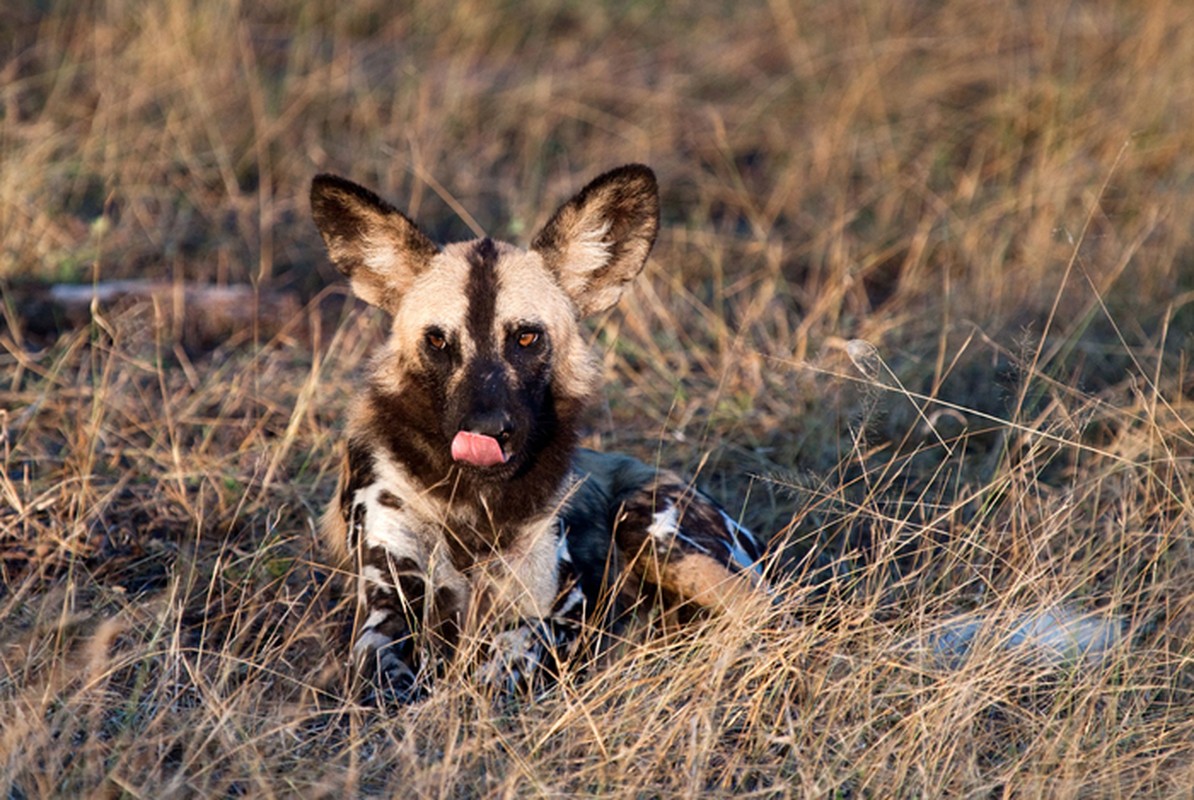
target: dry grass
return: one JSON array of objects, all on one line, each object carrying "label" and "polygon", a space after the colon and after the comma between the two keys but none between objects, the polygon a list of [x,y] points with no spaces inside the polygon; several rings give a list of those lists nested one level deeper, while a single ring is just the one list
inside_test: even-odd
[{"label": "dry grass", "polygon": [[[7,796],[697,796],[1186,796],[1194,780],[1194,488],[1194,380],[1194,12],[1186,3],[848,2],[419,3],[399,14],[387,3],[156,3],[33,3],[0,11],[0,364],[0,790]],[[792,588],[773,619],[719,620],[618,653],[610,666],[525,704],[446,684],[424,703],[386,713],[357,704],[343,664],[350,620],[313,548],[312,521],[333,489],[338,422],[381,321],[321,290],[337,283],[306,215],[310,175],[331,169],[377,187],[443,238],[468,234],[462,208],[490,233],[525,239],[555,205],[596,171],[632,159],[655,165],[665,192],[664,232],[645,279],[593,337],[605,354],[610,386],[592,419],[592,441],[690,470],[758,528],[775,532]],[[122,278],[250,284],[310,298],[309,311],[283,329],[246,331],[211,349],[181,339],[168,308],[104,308],[83,328],[56,328],[28,303],[44,282]],[[1046,671],[985,653],[952,672],[934,668],[910,647],[957,609],[1057,604],[1126,618],[1131,644],[1100,666]]]}]

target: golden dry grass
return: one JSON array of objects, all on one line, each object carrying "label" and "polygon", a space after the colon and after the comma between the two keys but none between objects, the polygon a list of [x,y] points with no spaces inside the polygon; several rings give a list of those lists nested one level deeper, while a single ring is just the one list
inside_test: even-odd
[{"label": "golden dry grass", "polygon": [[[0,790],[7,796],[497,796],[1098,797],[1187,796],[1194,781],[1194,490],[1194,380],[1194,9],[1185,3],[851,2],[409,3],[203,3],[32,3],[0,11],[0,448]],[[759,530],[774,531],[790,590],[773,616],[716,620],[618,652],[609,665],[524,704],[465,684],[441,685],[426,703],[385,712],[358,704],[343,665],[351,616],[314,551],[312,522],[333,490],[339,421],[382,320],[347,303],[308,220],[306,189],[314,172],[337,171],[376,187],[441,238],[468,235],[470,225],[524,241],[562,199],[599,170],[634,159],[656,167],[664,190],[664,230],[644,279],[594,333],[610,378],[590,440],[691,471]],[[956,670],[941,670],[914,647],[957,610],[1061,604],[1125,617],[1129,642],[1101,666],[1045,670],[985,650]],[[104,308],[79,328],[45,319],[32,300],[46,283],[131,277],[292,291],[311,303],[299,318],[195,346],[166,305]]]}]

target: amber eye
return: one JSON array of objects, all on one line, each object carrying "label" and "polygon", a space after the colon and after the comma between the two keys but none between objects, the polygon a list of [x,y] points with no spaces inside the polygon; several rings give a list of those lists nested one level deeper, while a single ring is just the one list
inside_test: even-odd
[{"label": "amber eye", "polygon": [[444,350],[447,346],[447,340],[442,334],[436,331],[430,331],[426,333],[426,341],[429,346],[436,350]]},{"label": "amber eye", "polygon": [[536,331],[524,330],[518,336],[517,342],[520,347],[525,348],[532,346],[539,341],[540,333]]}]

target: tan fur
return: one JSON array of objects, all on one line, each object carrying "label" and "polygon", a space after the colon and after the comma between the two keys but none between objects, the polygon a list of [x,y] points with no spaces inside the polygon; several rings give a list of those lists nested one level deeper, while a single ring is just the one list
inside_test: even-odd
[{"label": "tan fur", "polygon": [[339,569],[344,569],[349,563],[349,553],[346,546],[347,530],[338,507],[330,504],[319,517],[319,538],[325,552],[334,566]]},{"label": "tan fur", "polygon": [[514,252],[499,263],[499,278],[506,290],[498,296],[497,316],[500,320],[515,319],[540,321],[545,329],[552,332],[558,355],[555,359],[557,385],[571,397],[587,397],[595,388],[599,375],[597,363],[589,347],[579,334],[575,320],[576,312],[571,299],[547,271],[541,255],[534,251],[521,251],[511,248]]},{"label": "tan fur", "polygon": [[766,593],[743,573],[732,572],[722,564],[707,556],[699,554],[689,554],[671,562],[653,565],[654,581],[664,589],[673,593],[684,601],[718,613],[746,614],[749,609],[758,608],[760,603],[766,600]]}]

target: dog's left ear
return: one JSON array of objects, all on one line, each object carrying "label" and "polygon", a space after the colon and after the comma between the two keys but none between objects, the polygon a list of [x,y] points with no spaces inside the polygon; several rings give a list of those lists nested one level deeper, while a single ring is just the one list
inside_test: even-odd
[{"label": "dog's left ear", "polygon": [[539,253],[576,305],[582,316],[598,313],[614,305],[627,285],[642,269],[655,240],[659,223],[659,199],[655,174],[645,165],[631,164],[614,169],[597,177],[558,210],[533,240],[530,248]]}]

